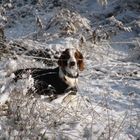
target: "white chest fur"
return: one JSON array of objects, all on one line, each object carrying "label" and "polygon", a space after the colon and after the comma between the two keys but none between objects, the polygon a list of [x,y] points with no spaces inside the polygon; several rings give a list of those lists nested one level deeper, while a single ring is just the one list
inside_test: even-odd
[{"label": "white chest fur", "polygon": [[78,78],[71,78],[67,76],[64,76],[65,80],[66,83],[71,87],[75,87],[78,83]]},{"label": "white chest fur", "polygon": [[59,74],[60,78],[64,80],[66,84],[67,84],[71,87],[75,87],[78,83],[78,78],[72,78],[65,75],[64,74],[62,71],[61,67],[59,70]]}]

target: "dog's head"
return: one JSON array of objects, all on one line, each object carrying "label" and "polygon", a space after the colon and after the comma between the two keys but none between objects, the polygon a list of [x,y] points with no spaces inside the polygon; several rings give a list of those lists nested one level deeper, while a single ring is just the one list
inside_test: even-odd
[{"label": "dog's head", "polygon": [[76,76],[77,75],[79,70],[82,71],[84,70],[84,63],[83,58],[84,60],[82,53],[76,49],[65,49],[67,50],[63,51],[58,61],[58,65],[69,74],[73,76]]}]

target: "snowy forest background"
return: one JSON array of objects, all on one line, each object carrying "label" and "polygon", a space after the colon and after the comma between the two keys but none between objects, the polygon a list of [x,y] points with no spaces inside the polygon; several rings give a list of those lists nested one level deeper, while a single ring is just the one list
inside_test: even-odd
[{"label": "snowy forest background", "polygon": [[[140,140],[140,0],[134,0],[66,0],[0,0],[0,140],[6,140],[78,140]],[[12,72],[21,68],[34,67],[45,68],[56,67],[58,58],[63,50],[70,47],[78,48],[83,54],[85,59],[86,69],[80,75],[77,95],[65,99],[63,102],[58,99],[52,102],[48,102],[45,96],[33,97],[35,96],[27,94],[27,90],[30,83],[29,79],[25,80],[21,80],[16,83],[12,83]]]}]

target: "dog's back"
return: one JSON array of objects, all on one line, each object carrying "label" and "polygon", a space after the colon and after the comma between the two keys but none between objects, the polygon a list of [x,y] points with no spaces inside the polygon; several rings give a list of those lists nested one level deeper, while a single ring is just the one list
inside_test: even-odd
[{"label": "dog's back", "polygon": [[35,91],[37,94],[46,95],[55,94],[55,95],[59,94],[63,94],[64,92],[68,87],[68,85],[60,79],[59,74],[59,68],[51,69],[32,68],[27,68],[29,69],[24,69],[16,70],[18,71],[14,72],[15,76],[14,80],[16,81],[25,77],[26,78],[30,77],[29,76],[29,75],[34,79],[34,83]]}]

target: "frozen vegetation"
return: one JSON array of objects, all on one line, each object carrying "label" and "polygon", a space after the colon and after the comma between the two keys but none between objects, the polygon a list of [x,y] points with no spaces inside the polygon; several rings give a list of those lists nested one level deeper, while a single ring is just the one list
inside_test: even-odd
[{"label": "frozen vegetation", "polygon": [[[67,0],[0,0],[0,7],[0,140],[77,140],[140,140],[140,0],[134,0]],[[66,96],[62,101],[61,97],[49,103],[45,96],[36,96],[27,93],[28,86],[32,83],[31,79],[23,80],[13,83],[12,79],[13,75],[12,72],[21,68],[34,67],[45,68],[56,67],[58,58],[63,50],[70,47],[78,48],[84,54],[86,69],[80,75],[78,88],[78,92],[76,96]]]}]

